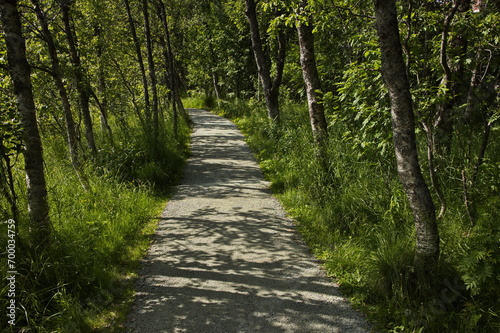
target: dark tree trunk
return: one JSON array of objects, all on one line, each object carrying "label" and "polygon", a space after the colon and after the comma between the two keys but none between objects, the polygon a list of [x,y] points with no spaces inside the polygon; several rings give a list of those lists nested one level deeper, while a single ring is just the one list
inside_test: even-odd
[{"label": "dark tree trunk", "polygon": [[98,88],[101,98],[101,102],[95,94],[95,99],[98,104],[100,112],[100,118],[101,130],[107,132],[109,137],[110,142],[113,142],[113,133],[111,128],[108,122],[108,108],[107,89],[105,69],[104,59],[104,55],[105,43],[103,39],[102,29],[99,25],[96,29],[96,32],[98,40],[97,45],[97,55],[99,63],[98,78]]},{"label": "dark tree trunk", "polygon": [[391,111],[394,142],[396,153],[398,173],[413,212],[416,231],[416,242],[415,265],[418,269],[431,270],[435,267],[439,254],[439,237],[434,205],[428,188],[421,171],[418,158],[416,142],[414,118],[409,83],[402,54],[396,10],[395,0],[375,0],[375,6],[376,24],[379,37],[382,60],[382,73],[385,83],[388,88],[391,101]]},{"label": "dark tree trunk", "polygon": [[172,119],[173,131],[176,138],[178,137],[179,110],[181,110],[182,114],[185,115],[184,109],[180,100],[179,87],[176,80],[175,63],[174,54],[172,50],[172,45],[170,39],[170,29],[167,20],[167,13],[163,1],[156,2],[158,16],[162,23],[165,37],[162,38],[163,52],[167,70],[165,70],[166,76],[166,81],[170,90],[170,102],[172,105]]},{"label": "dark tree trunk", "polygon": [[16,0],[1,0],[0,5],[0,11],[3,31],[7,48],[8,66],[13,83],[16,97],[20,120],[23,127],[23,139],[26,179],[28,195],[28,209],[30,220],[30,237],[34,245],[42,249],[49,244],[49,239],[51,231],[51,226],[49,215],[42,146],[39,133],[30,75],[31,70],[26,57],[25,41],[22,35],[22,29]]},{"label": "dark tree trunk", "polygon": [[93,125],[89,107],[90,93],[91,88],[83,72],[80,56],[77,49],[74,33],[71,25],[70,0],[60,0],[62,14],[66,38],[68,42],[70,57],[74,70],[74,74],[79,98],[79,102],[85,127],[85,135],[87,143],[92,155],[96,155],[97,151],[93,129]]},{"label": "dark tree trunk", "polygon": [[246,0],[246,15],[249,22],[253,52],[257,66],[259,77],[262,85],[269,117],[274,121],[279,121],[279,86],[280,82],[276,82],[274,86],[271,77],[269,65],[263,50],[256,10],[256,5],[254,0]]},{"label": "dark tree trunk", "polygon": [[479,106],[479,99],[476,95],[476,90],[481,82],[481,68],[482,64],[481,59],[483,51],[482,46],[477,50],[474,69],[472,70],[466,102],[466,106],[465,111],[463,115],[464,120],[470,128],[482,115]]},{"label": "dark tree trunk", "polygon": [[451,149],[454,125],[453,122],[453,112],[456,102],[456,91],[457,81],[456,75],[459,69],[452,70],[449,65],[448,56],[448,42],[449,32],[454,16],[464,0],[455,0],[451,11],[446,15],[441,36],[440,53],[440,63],[443,70],[442,84],[444,88],[445,94],[443,102],[439,103],[437,106],[436,114],[432,130],[433,140],[435,147],[432,149],[441,156],[443,156],[448,153]]},{"label": "dark tree trunk", "polygon": [[167,80],[169,87],[171,91],[170,95],[172,108],[173,126],[173,131],[176,138],[178,135],[178,114],[177,101],[179,93],[178,92],[179,90],[175,78],[175,72],[174,57],[171,45],[170,36],[169,26],[167,21],[167,17],[165,7],[163,1],[158,1],[157,3],[158,9],[157,7],[158,14],[163,25],[165,37],[164,38],[164,54],[167,65],[168,70],[166,70],[167,76]]},{"label": "dark tree trunk", "polygon": [[11,158],[5,149],[0,137],[0,158],[4,161],[0,161],[0,186],[1,192],[5,197],[9,203],[11,209],[12,217],[15,221],[19,220],[18,198],[14,182],[14,177],[12,171],[14,166],[11,162]]},{"label": "dark tree trunk", "polygon": [[140,69],[143,86],[144,99],[145,103],[145,111],[146,121],[151,121],[151,110],[149,96],[149,87],[147,79],[146,72],[143,59],[141,49],[141,45],[139,40],[137,34],[133,17],[130,6],[130,0],[124,0],[126,8],[128,19],[130,31],[132,36],[135,48],[137,59]]},{"label": "dark tree trunk", "polygon": [[149,18],[148,0],[142,0],[143,11],[144,21],[144,31],[145,35],[147,52],[147,56],[149,71],[149,77],[150,77],[153,102],[152,107],[153,142],[157,142],[158,137],[159,133],[159,117],[158,102],[157,85],[157,81],[154,61],[153,54],[153,48]]},{"label": "dark tree trunk", "polygon": [[136,92],[131,83],[128,82],[128,76],[124,73],[116,59],[111,58],[114,64],[114,68],[121,79],[121,82],[131,95],[131,101],[134,107],[134,110],[141,125],[142,130],[144,131],[144,135],[147,135],[146,122],[141,112],[141,109],[137,102]]},{"label": "dark tree trunk", "polygon": [[306,15],[306,21],[299,21],[297,27],[300,52],[300,60],[302,68],[303,77],[306,88],[310,118],[313,134],[320,153],[320,158],[326,159],[326,148],[328,136],[327,122],[325,116],[321,93],[321,83],[316,64],[314,45],[314,39],[312,21],[308,13],[304,12],[308,1],[301,1],[299,5],[301,14]]},{"label": "dark tree trunk", "polygon": [[63,81],[63,76],[55,43],[49,28],[46,15],[41,6],[39,0],[32,0],[35,12],[40,24],[42,31],[42,35],[47,45],[48,50],[51,63],[52,75],[56,87],[61,100],[65,122],[66,122],[66,132],[70,159],[75,170],[80,178],[80,164],[78,150],[78,144],[76,128],[66,87]]}]

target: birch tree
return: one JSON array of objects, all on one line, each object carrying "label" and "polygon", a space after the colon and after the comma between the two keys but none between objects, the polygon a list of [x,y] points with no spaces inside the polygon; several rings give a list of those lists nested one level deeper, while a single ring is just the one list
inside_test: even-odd
[{"label": "birch tree", "polygon": [[310,119],[313,133],[319,152],[320,158],[323,163],[326,156],[326,145],[328,137],[328,131],[324,108],[321,97],[322,92],[320,76],[317,69],[314,45],[313,25],[311,15],[307,12],[308,1],[305,0],[300,2],[299,7],[300,14],[303,16],[303,20],[299,19],[297,26],[300,54],[300,59],[304,81],[306,89]]},{"label": "birch tree", "polygon": [[26,49],[25,40],[23,36],[17,0],[0,0],[0,6],[1,22],[7,48],[8,68],[12,79],[17,102],[19,116],[22,127],[22,136],[23,140],[26,178],[31,239],[34,246],[41,247],[48,244],[51,230],[49,215],[42,146],[38,126],[30,75],[31,71],[26,55]]},{"label": "birch tree", "polygon": [[427,185],[422,174],[419,162],[416,143],[415,124],[410,87],[402,54],[395,0],[375,0],[376,27],[379,38],[382,60],[382,74],[390,95],[393,137],[396,154],[398,174],[412,209],[416,231],[416,241],[415,266],[422,269],[431,270],[435,265],[439,256],[439,237],[434,205]]},{"label": "birch tree", "polygon": [[256,4],[254,0],[246,0],[246,9],[245,13],[249,23],[253,52],[254,54],[260,80],[262,85],[269,117],[274,121],[278,121],[280,112],[279,107],[279,88],[281,83],[284,65],[284,60],[286,53],[285,38],[284,33],[280,32],[278,36],[278,41],[279,45],[278,56],[276,62],[276,74],[273,80],[271,77],[270,62],[264,51],[257,15]]}]

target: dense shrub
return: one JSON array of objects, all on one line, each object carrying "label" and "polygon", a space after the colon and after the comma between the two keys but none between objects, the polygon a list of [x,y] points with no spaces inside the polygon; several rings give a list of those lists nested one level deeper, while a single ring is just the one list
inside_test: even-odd
[{"label": "dense shrub", "polygon": [[[440,271],[425,279],[418,278],[413,271],[414,226],[412,216],[397,176],[392,145],[386,139],[379,141],[380,135],[355,135],[369,127],[366,121],[345,120],[340,109],[330,116],[330,140],[328,160],[333,180],[324,182],[324,175],[314,157],[314,149],[306,105],[283,104],[280,125],[273,124],[267,119],[264,107],[254,102],[247,104],[237,101],[220,103],[220,113],[234,120],[245,135],[274,191],[287,210],[298,222],[298,228],[318,258],[322,259],[329,274],[337,279],[343,291],[349,295],[354,305],[363,309],[382,331],[399,332],[497,332],[500,328],[500,314],[497,297],[500,293],[499,256],[499,208],[498,192],[495,187],[499,180],[499,173],[494,174],[484,168],[474,193],[483,199],[475,207],[475,225],[471,225],[463,199],[463,187],[458,174],[464,167],[464,151],[455,149],[445,172],[439,176],[446,186],[446,196],[449,202],[448,211],[440,222],[441,248]],[[498,156],[489,154],[488,169],[497,162]],[[492,141],[490,153],[498,149],[498,142]],[[381,122],[377,131],[387,131],[387,125]],[[422,162],[426,151],[422,151]],[[384,145],[376,145],[377,140]]]}]

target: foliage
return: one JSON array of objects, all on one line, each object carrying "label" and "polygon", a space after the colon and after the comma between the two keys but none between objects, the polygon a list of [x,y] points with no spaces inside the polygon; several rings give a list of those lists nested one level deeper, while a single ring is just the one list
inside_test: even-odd
[{"label": "foliage", "polygon": [[6,197],[6,201],[0,201],[0,219],[5,219],[10,216],[15,216],[18,214],[17,199],[17,194],[15,190],[14,180],[12,174],[17,159],[17,155],[21,152],[22,147],[21,140],[21,127],[17,115],[14,100],[11,91],[10,82],[4,79],[0,80],[0,172],[0,187],[2,195]]},{"label": "foliage", "polygon": [[[0,169],[0,242],[0,276],[6,276],[7,218],[16,221],[16,290],[17,316],[15,326],[8,325],[6,321],[1,321],[0,330],[7,332],[29,331],[34,332],[62,332],[119,331],[133,297],[134,280],[140,259],[146,250],[171,186],[178,180],[188,153],[187,147],[189,131],[186,119],[179,116],[175,125],[165,71],[159,71],[161,99],[158,139],[152,137],[152,121],[146,117],[148,110],[137,61],[129,51],[133,48],[130,32],[122,22],[127,22],[125,9],[116,1],[97,1],[91,0],[72,2],[70,11],[78,52],[81,59],[80,69],[71,63],[59,2],[39,0],[49,23],[49,29],[56,43],[63,83],[68,95],[70,112],[76,123],[77,164],[70,162],[67,132],[68,121],[63,112],[60,90],[54,83],[54,71],[45,40],[41,38],[39,23],[34,12],[34,2],[19,1],[29,63],[33,66],[31,76],[44,155],[51,223],[52,228],[49,246],[43,249],[30,246],[28,208],[21,140],[23,129],[19,125],[15,94],[8,76],[4,40],[0,38]],[[98,150],[95,154],[87,148],[79,97],[75,87],[83,83],[89,92],[91,120]],[[0,287],[0,306],[5,309],[8,301],[6,283]],[[155,38],[160,39],[165,35],[159,20],[154,20],[153,29]],[[154,61],[163,65],[165,56],[158,46],[154,53]],[[135,2],[131,13],[140,21],[141,9]],[[82,70],[84,82],[75,82],[75,70]]]},{"label": "foliage", "polygon": [[[445,22],[454,1],[398,0],[399,28],[415,108],[421,164],[435,199],[444,199],[447,209],[439,223],[441,242],[440,270],[424,281],[412,271],[414,236],[411,214],[397,177],[390,124],[388,95],[380,74],[380,55],[374,27],[373,0],[333,1],[308,0],[308,10],[314,19],[316,56],[330,132],[327,173],[315,158],[313,139],[304,102],[305,93],[294,26],[299,19],[296,3],[286,0],[258,1],[257,12],[262,34],[264,52],[272,57],[276,52],[276,32],[286,27],[287,53],[281,90],[282,124],[269,123],[265,114],[242,0],[180,1],[163,0],[169,32],[156,16],[158,1],[148,2],[152,19],[153,57],[157,70],[160,112],[160,139],[152,138],[145,84],[149,87],[151,79],[143,80],[126,12],[121,2],[88,0],[71,1],[72,26],[91,98],[91,116],[97,140],[97,155],[86,149],[74,67],[70,60],[59,2],[40,0],[54,38],[73,117],[76,123],[80,170],[69,163],[65,123],[61,100],[54,84],[49,54],[30,1],[20,1],[40,128],[45,151],[53,232],[52,249],[43,255],[23,246],[19,282],[25,314],[18,323],[34,331],[85,331],[114,320],[115,303],[126,304],[120,295],[130,296],[129,282],[134,270],[130,264],[147,242],[139,230],[151,230],[150,217],[158,213],[159,199],[176,178],[186,156],[188,129],[180,109],[174,114],[171,81],[184,93],[186,107],[212,108],[236,121],[246,134],[275,193],[299,223],[299,229],[331,275],[336,277],[345,292],[386,332],[499,331],[499,229],[500,190],[499,129],[499,12],[493,1],[485,1],[479,13],[473,13],[468,2],[457,11],[447,28]],[[19,215],[19,244],[27,244],[27,196],[23,179],[21,143],[12,88],[6,74],[5,47],[0,40],[0,188],[0,220]],[[132,21],[137,32],[140,53],[146,54],[141,2],[130,1]],[[167,52],[166,33],[170,33],[172,56]],[[444,29],[448,28],[445,52],[442,46]],[[451,138],[447,147],[438,143],[445,136]],[[450,127],[440,124],[446,112]],[[174,63],[173,73],[168,65]]]},{"label": "foliage", "polygon": [[[101,325],[109,325],[110,321],[123,320],[123,313],[130,304],[135,273],[138,261],[149,245],[149,238],[156,224],[155,216],[160,213],[166,197],[157,193],[166,193],[167,186],[177,179],[184,155],[183,148],[179,151],[166,144],[159,155],[151,156],[139,142],[148,142],[140,136],[141,130],[135,130],[136,136],[128,134],[130,146],[121,148],[121,153],[111,146],[108,151],[100,151],[109,159],[96,161],[86,167],[91,190],[85,190],[66,159],[59,151],[64,148],[64,142],[58,139],[45,142],[51,217],[53,228],[52,246],[49,252],[42,255],[22,246],[19,256],[18,299],[25,315],[19,317],[15,327],[25,327],[39,332],[60,331],[87,331]],[[140,154],[125,170],[114,163],[123,159],[125,152]],[[20,245],[26,242],[23,236],[26,226],[26,219],[18,221]],[[151,183],[156,183],[156,192],[150,187]],[[18,168],[15,176],[22,176]],[[178,162],[165,164],[164,160]]]},{"label": "foliage", "polygon": [[[414,239],[412,217],[394,167],[390,161],[381,162],[375,151],[360,155],[358,149],[353,149],[352,141],[343,134],[350,123],[338,121],[330,130],[329,165],[337,176],[333,184],[324,182],[319,164],[314,161],[312,138],[307,121],[307,109],[305,105],[286,104],[282,126],[276,129],[268,120],[261,104],[236,101],[221,103],[218,112],[234,120],[244,133],[274,191],[287,210],[298,222],[297,226],[316,256],[323,261],[329,274],[334,277],[355,306],[363,310],[381,331],[410,332],[474,331],[494,332],[500,326],[498,303],[494,295],[498,295],[498,215],[498,201],[494,199],[485,202],[475,227],[471,228],[466,219],[457,217],[466,213],[462,201],[455,201],[440,226],[443,250],[439,270],[425,286],[412,270]],[[451,188],[447,195],[454,195]],[[454,156],[454,160],[460,160],[459,156]]]}]

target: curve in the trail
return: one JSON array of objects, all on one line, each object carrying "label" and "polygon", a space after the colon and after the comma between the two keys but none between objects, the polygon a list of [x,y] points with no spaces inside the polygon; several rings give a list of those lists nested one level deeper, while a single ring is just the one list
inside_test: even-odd
[{"label": "curve in the trail", "polygon": [[326,277],[295,231],[293,225],[268,190],[268,185],[241,134],[230,121],[202,110],[189,109],[194,125],[191,149],[192,155],[186,168],[184,180],[162,214],[152,246],[140,272],[135,303],[126,325],[129,332],[190,332],[197,333],[220,332],[298,332],[303,333],[322,332],[369,332],[370,328],[362,316],[352,309],[340,295],[337,286]]}]

